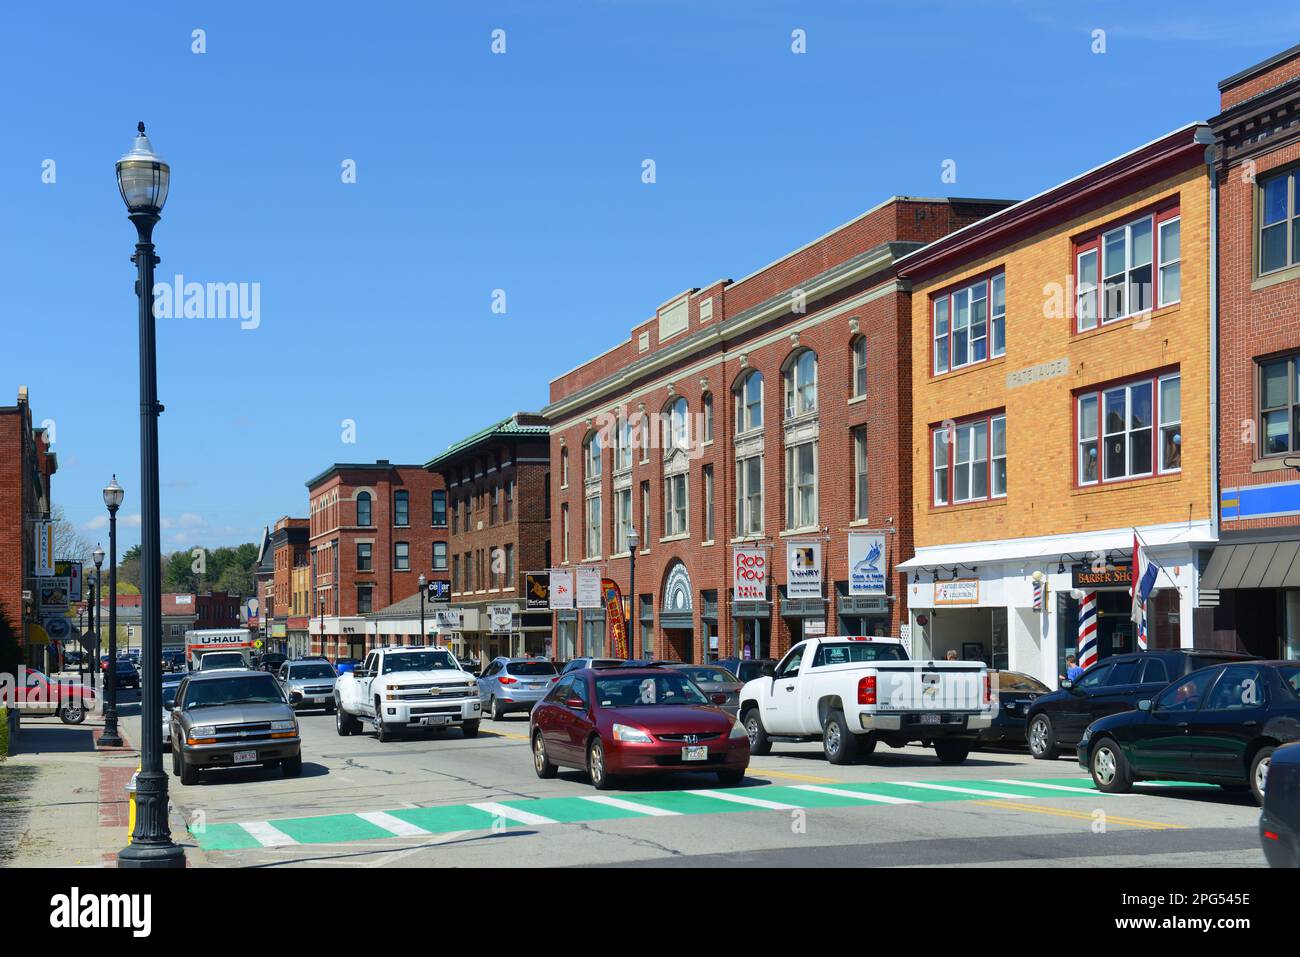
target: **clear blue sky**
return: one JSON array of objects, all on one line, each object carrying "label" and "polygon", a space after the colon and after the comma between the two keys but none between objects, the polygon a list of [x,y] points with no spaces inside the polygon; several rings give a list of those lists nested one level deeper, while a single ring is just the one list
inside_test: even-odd
[{"label": "clear blue sky", "polygon": [[[173,189],[158,231],[159,279],[261,283],[261,327],[246,331],[234,320],[164,320],[159,326],[163,548],[245,542],[280,514],[306,514],[305,480],[334,461],[421,461],[496,417],[546,404],[548,379],[619,342],[672,293],[722,277],[738,278],[894,194],[1025,197],[1185,123],[1217,112],[1216,81],[1298,41],[1300,9],[1273,4],[1268,16],[1225,16],[1222,5],[1194,2],[1089,2],[634,0],[536,3],[173,1],[141,7],[52,1],[9,5],[0,32],[4,125],[0,405],[29,385],[36,419],[53,419],[60,464],[54,495],[93,543],[102,487],[115,470],[128,493],[123,515],[139,515],[137,349],[131,252],[134,236],[114,184],[113,165],[144,118],[157,151],[173,165]],[[942,160],[957,160],[957,183],[940,182]],[[490,33],[505,29],[507,54],[492,55]],[[357,184],[340,183],[343,160],[356,160]],[[492,290],[506,291],[507,315],[491,313]],[[656,160],[657,184],[640,182],[644,158]],[[791,53],[793,29],[806,30],[807,54]],[[356,444],[342,443],[341,419],[357,422]],[[193,29],[206,30],[206,54],[191,53]],[[1106,30],[1106,53],[1091,53],[1093,29]],[[55,160],[56,183],[41,183],[44,160]],[[123,548],[139,536],[127,519]]]}]

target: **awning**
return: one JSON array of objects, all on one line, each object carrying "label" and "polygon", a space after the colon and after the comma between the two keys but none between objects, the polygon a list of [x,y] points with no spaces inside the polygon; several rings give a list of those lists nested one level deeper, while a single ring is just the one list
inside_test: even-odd
[{"label": "awning", "polygon": [[1300,541],[1280,541],[1216,546],[1201,579],[1201,588],[1222,590],[1272,588],[1300,588],[1300,562],[1296,559],[1300,550]]}]

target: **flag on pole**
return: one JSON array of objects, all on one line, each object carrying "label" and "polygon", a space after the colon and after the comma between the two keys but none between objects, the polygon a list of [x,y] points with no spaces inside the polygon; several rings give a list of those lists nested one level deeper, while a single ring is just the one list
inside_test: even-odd
[{"label": "flag on pole", "polygon": [[1130,591],[1132,602],[1131,618],[1136,627],[1138,650],[1147,651],[1147,622],[1145,610],[1146,602],[1152,592],[1160,570],[1159,566],[1150,560],[1135,532],[1131,568],[1131,580]]},{"label": "flag on pole", "polygon": [[1093,591],[1084,594],[1079,607],[1077,650],[1078,656],[1078,665],[1085,670],[1097,662],[1097,593]]}]

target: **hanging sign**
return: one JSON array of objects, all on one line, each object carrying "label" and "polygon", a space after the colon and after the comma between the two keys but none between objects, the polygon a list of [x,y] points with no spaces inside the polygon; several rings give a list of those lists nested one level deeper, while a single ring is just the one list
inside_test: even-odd
[{"label": "hanging sign", "polygon": [[489,608],[490,628],[493,634],[509,633],[512,629],[515,606],[511,604],[490,604]]},{"label": "hanging sign", "polygon": [[531,572],[525,574],[525,587],[526,609],[531,611],[536,610],[545,610],[549,608],[549,586],[550,576],[546,573]]},{"label": "hanging sign", "polygon": [[792,599],[803,598],[822,598],[822,543],[818,541],[790,541],[787,546],[787,597]]},{"label": "hanging sign", "polygon": [[768,564],[766,550],[762,548],[736,547],[733,554],[733,578],[734,600],[739,601],[767,600]]},{"label": "hanging sign", "polygon": [[848,594],[855,596],[882,596],[886,594],[886,540],[884,534],[871,532],[850,532],[848,536],[848,551],[849,571]]},{"label": "hanging sign", "polygon": [[575,591],[577,608],[584,609],[600,608],[602,604],[601,595],[601,577],[599,568],[593,565],[588,566],[578,566],[575,571]]},{"label": "hanging sign", "polygon": [[549,608],[553,610],[572,610],[574,606],[574,595],[573,576],[571,570],[552,570],[549,575],[549,592],[548,596]]}]

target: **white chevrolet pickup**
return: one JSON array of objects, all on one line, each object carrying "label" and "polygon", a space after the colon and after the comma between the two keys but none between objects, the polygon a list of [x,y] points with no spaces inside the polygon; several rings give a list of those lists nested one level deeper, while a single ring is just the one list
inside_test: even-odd
[{"label": "white chevrolet pickup", "polygon": [[336,728],[340,737],[360,732],[363,720],[371,721],[381,742],[388,742],[399,728],[423,729],[459,726],[465,737],[473,737],[479,732],[480,706],[478,687],[474,677],[461,669],[454,655],[446,649],[433,647],[394,646],[372,650],[355,670],[341,675],[335,684]]},{"label": "white chevrolet pickup", "polygon": [[773,739],[806,741],[820,738],[828,761],[837,764],[849,764],[857,754],[870,755],[879,740],[895,748],[918,741],[934,747],[940,762],[952,764],[964,762],[980,730],[990,726],[994,710],[988,670],[982,663],[965,661],[911,661],[900,639],[859,636],[840,636],[804,640],[793,647],[770,673],[746,683],[740,693],[739,717],[749,736],[751,755],[769,754]]}]

